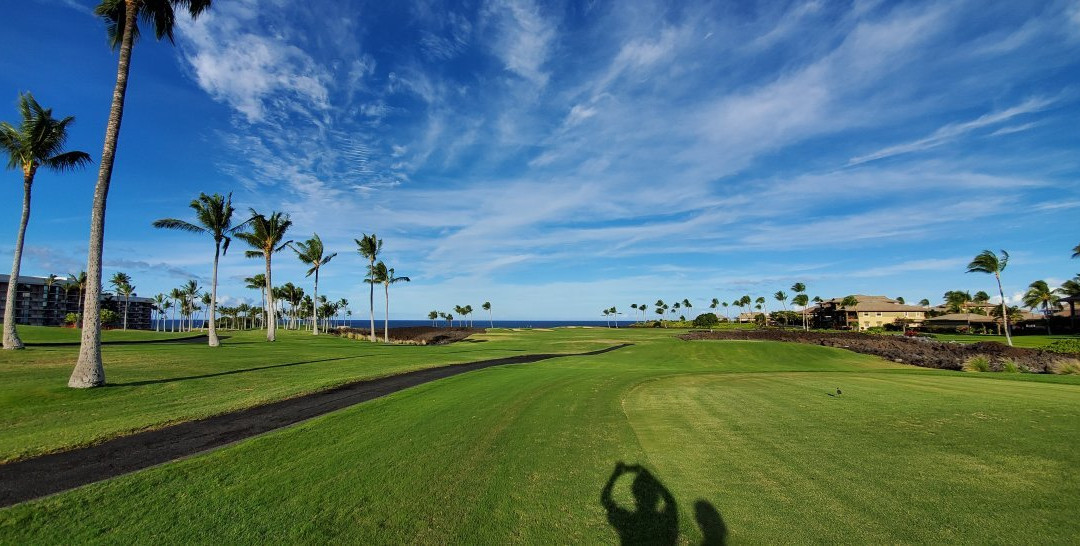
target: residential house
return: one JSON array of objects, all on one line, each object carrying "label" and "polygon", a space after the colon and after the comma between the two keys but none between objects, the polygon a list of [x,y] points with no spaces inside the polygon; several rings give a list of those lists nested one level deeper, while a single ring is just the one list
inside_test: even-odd
[{"label": "residential house", "polygon": [[835,298],[821,302],[818,306],[810,310],[814,327],[826,329],[843,329],[864,331],[870,328],[881,327],[919,327],[925,319],[927,310],[923,307],[903,304],[896,300],[885,296],[853,295],[858,303],[853,306],[842,306],[843,298]]}]

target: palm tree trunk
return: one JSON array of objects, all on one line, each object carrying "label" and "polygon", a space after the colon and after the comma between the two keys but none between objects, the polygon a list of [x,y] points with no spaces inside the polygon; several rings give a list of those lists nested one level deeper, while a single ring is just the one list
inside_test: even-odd
[{"label": "palm tree trunk", "polygon": [[[370,283],[369,299],[370,310],[370,339],[372,343],[376,341],[373,297],[374,299],[374,282]],[[369,275],[372,275],[371,269],[374,265],[374,257],[370,260]],[[370,280],[374,281],[374,276]]]},{"label": "palm tree trunk", "polygon": [[98,179],[95,187],[90,230],[87,270],[87,287],[84,305],[83,327],[78,361],[67,385],[74,388],[87,388],[105,385],[105,376],[101,358],[100,321],[99,316],[103,245],[106,204],[123,113],[138,7],[136,0],[126,0],[125,21],[119,54],[117,77],[103,147]]},{"label": "palm tree trunk", "polygon": [[319,335],[317,315],[318,287],[319,268],[316,265],[315,270],[314,293],[312,304],[312,319],[313,335]]},{"label": "palm tree trunk", "polygon": [[385,302],[384,329],[384,343],[389,343],[388,328],[389,300],[389,296],[388,294],[389,288],[389,283],[385,283]]},{"label": "palm tree trunk", "polygon": [[34,174],[34,168],[30,167],[24,174],[24,189],[23,204],[20,225],[14,250],[12,269],[7,290],[3,319],[3,339],[2,343],[3,349],[23,349],[24,345],[17,333],[15,311],[18,281],[21,267],[21,260],[26,229],[30,213],[31,197],[31,190]]},{"label": "palm tree trunk", "polygon": [[995,271],[995,276],[999,289],[999,294],[1001,299],[1002,315],[1006,339],[1009,346],[1014,346],[1011,337],[1010,327],[1008,317],[1008,312],[999,273]]},{"label": "palm tree trunk", "polygon": [[218,347],[220,344],[216,329],[216,313],[218,273],[218,269],[220,253],[220,241],[216,241],[214,262],[213,263],[212,279],[211,304],[209,312],[209,321],[208,344],[211,347]]},{"label": "palm tree trunk", "polygon": [[265,251],[266,272],[265,275],[266,279],[267,311],[267,341],[271,342],[276,341],[276,315],[274,307],[274,300],[272,291],[271,264],[271,254],[274,250],[271,248]]},{"label": "palm tree trunk", "polygon": [[123,321],[123,330],[127,331],[128,320],[129,302],[130,296],[125,293],[125,303]]}]

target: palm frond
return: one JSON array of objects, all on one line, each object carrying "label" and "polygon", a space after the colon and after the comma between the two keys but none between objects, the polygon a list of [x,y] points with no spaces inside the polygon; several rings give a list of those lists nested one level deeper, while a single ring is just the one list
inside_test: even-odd
[{"label": "palm frond", "polygon": [[53,156],[43,160],[42,164],[51,169],[60,172],[77,169],[92,163],[93,161],[89,154],[79,151],[72,151]]},{"label": "palm frond", "polygon": [[168,218],[156,220],[151,225],[156,228],[171,229],[196,233],[204,233],[208,231],[204,228],[193,224],[183,220]]}]

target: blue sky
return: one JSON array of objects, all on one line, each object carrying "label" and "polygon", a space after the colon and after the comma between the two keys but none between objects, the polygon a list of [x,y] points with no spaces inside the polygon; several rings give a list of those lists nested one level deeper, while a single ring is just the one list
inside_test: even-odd
[{"label": "blue sky", "polygon": [[[137,44],[107,218],[105,275],[121,270],[132,275],[138,294],[148,296],[194,278],[209,284],[210,240],[149,227],[157,217],[190,217],[186,204],[200,192],[232,192],[240,210],[289,211],[297,240],[317,231],[337,257],[322,273],[320,293],[348,298],[356,316],[366,316],[363,266],[352,239],[375,230],[385,241],[386,261],[414,281],[392,291],[392,318],[422,318],[429,310],[492,301],[498,319],[593,319],[606,307],[690,298],[698,311],[710,300],[773,294],[799,280],[823,298],[858,292],[938,301],[946,289],[993,290],[991,277],[963,273],[967,261],[984,248],[1007,249],[1013,257],[1004,277],[1009,299],[1038,278],[1056,284],[1080,271],[1080,261],[1069,259],[1080,233],[1080,1],[938,2],[540,2],[517,0],[310,3],[279,0],[218,0],[204,18],[180,23],[175,47],[145,38]],[[28,90],[58,114],[78,117],[69,145],[99,158],[116,62],[88,0],[30,0],[8,5],[0,29],[0,119],[14,121],[17,93]],[[95,168],[74,174],[38,174],[23,273],[40,275],[83,270]],[[20,174],[6,170],[0,188],[0,260],[10,260],[21,199]],[[261,268],[235,246],[222,263],[220,292],[227,303],[258,299],[241,281]],[[310,284],[293,254],[277,255],[274,281]]]}]

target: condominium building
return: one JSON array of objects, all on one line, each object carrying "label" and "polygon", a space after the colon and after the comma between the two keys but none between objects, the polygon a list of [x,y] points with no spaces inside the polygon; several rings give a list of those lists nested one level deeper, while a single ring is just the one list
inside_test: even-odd
[{"label": "condominium building", "polygon": [[[16,294],[15,323],[39,326],[63,326],[67,313],[79,313],[79,290],[71,286],[66,279],[29,276],[19,276]],[[153,311],[153,300],[132,295],[128,304],[127,328],[132,329],[151,329],[151,318]],[[103,293],[101,299],[102,309],[109,309],[123,316],[125,303],[124,298],[110,293]],[[5,307],[10,275],[0,274],[0,310]]]}]

